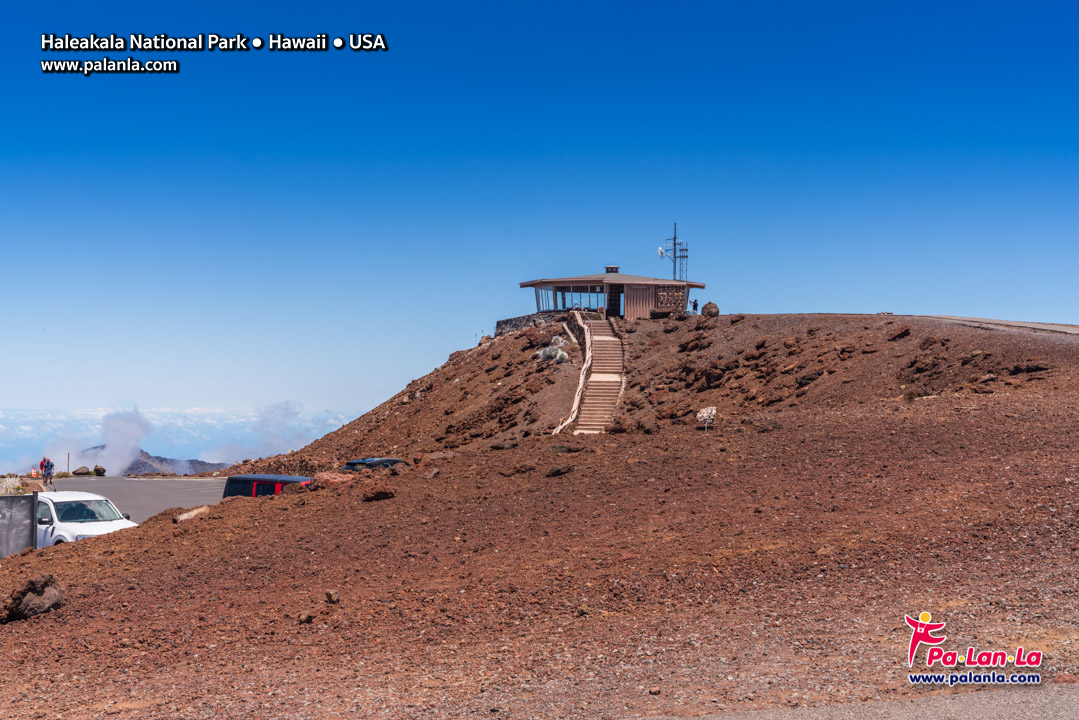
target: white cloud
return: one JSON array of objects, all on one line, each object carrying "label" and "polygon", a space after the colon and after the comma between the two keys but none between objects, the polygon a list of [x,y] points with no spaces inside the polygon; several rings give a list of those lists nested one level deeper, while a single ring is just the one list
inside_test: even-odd
[{"label": "white cloud", "polygon": [[[47,451],[56,462],[71,451],[73,468],[77,457],[92,467],[94,459],[112,472],[140,447],[151,453],[180,459],[197,458],[209,461],[230,462],[248,457],[261,457],[298,448],[352,420],[329,411],[307,415],[298,403],[282,402],[251,410],[230,410],[215,408],[157,408],[137,411],[96,408],[56,411],[6,409],[1,412],[6,424],[0,428],[0,473],[12,471],[26,472]],[[86,449],[101,444],[112,445],[118,449],[108,459],[84,457]]]}]

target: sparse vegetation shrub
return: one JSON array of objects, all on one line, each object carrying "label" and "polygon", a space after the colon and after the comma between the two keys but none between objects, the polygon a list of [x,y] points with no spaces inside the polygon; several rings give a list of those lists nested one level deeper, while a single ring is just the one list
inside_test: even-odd
[{"label": "sparse vegetation shrub", "polygon": [[21,495],[26,493],[26,489],[18,478],[4,476],[6,477],[0,479],[0,495]]},{"label": "sparse vegetation shrub", "polygon": [[705,426],[706,432],[708,428],[714,422],[716,414],[716,407],[712,406],[703,409],[698,412],[696,416],[697,420]]},{"label": "sparse vegetation shrub", "polygon": [[535,355],[541,360],[553,360],[557,363],[562,363],[569,359],[569,355],[558,347],[553,345],[541,349]]},{"label": "sparse vegetation shrub", "polygon": [[68,472],[60,472],[55,474],[55,478],[59,479],[68,478],[74,477],[72,473]]}]

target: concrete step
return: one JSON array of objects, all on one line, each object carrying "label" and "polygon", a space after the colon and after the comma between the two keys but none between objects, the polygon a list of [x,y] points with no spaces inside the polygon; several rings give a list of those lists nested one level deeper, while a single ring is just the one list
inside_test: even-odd
[{"label": "concrete step", "polygon": [[625,356],[621,340],[614,335],[609,321],[590,321],[590,327],[593,339],[591,372],[587,380],[574,434],[600,434],[614,418],[622,388],[622,377],[625,367]]}]

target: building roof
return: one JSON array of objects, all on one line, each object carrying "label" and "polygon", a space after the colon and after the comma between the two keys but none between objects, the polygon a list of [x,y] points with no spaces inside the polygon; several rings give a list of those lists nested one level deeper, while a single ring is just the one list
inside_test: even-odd
[{"label": "building roof", "polygon": [[292,482],[306,482],[313,478],[306,476],[297,476],[273,474],[243,474],[231,476],[227,479],[235,479],[259,481],[272,481],[281,483]]},{"label": "building roof", "polygon": [[626,285],[630,284],[639,285],[680,285],[692,288],[705,288],[705,284],[696,282],[679,280],[668,278],[659,278],[625,274],[621,273],[599,273],[599,274],[557,278],[543,278],[519,283],[522,288],[553,285]]},{"label": "building roof", "polygon": [[107,498],[98,494],[80,491],[47,491],[38,493],[39,498],[42,497],[47,498],[56,502],[79,501],[100,500]]}]

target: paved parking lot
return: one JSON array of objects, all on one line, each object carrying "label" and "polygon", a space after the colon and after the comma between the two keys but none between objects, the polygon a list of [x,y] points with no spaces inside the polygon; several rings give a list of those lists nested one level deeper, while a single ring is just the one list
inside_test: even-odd
[{"label": "paved parking lot", "polygon": [[155,478],[91,477],[59,479],[55,480],[56,490],[75,490],[96,493],[109,498],[121,512],[130,514],[133,521],[140,522],[168,508],[177,507],[189,508],[214,503],[221,499],[225,478]]}]

